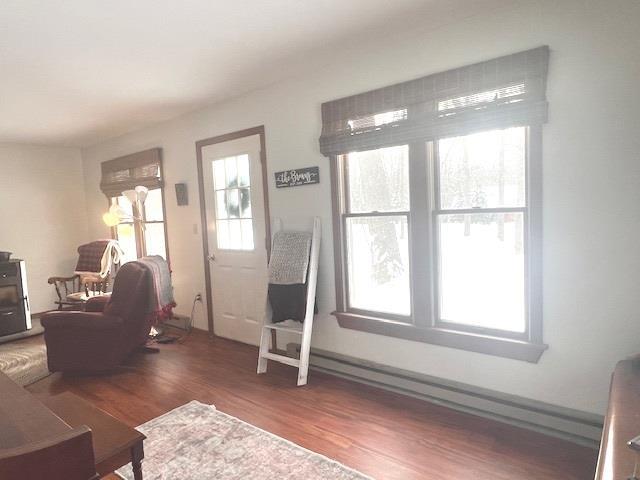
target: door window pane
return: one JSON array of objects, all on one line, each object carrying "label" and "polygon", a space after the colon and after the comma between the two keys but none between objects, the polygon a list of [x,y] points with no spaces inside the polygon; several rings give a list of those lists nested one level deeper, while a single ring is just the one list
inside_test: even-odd
[{"label": "door window pane", "polygon": [[230,218],[238,218],[240,215],[239,201],[238,194],[238,189],[231,189],[226,191],[227,194],[226,201],[227,216]]},{"label": "door window pane", "polygon": [[240,198],[240,216],[243,218],[251,218],[251,205],[250,188],[243,188],[239,190]]},{"label": "door window pane", "polygon": [[215,199],[216,207],[216,219],[227,219],[228,217],[227,213],[226,190],[221,190],[216,192],[216,201]]},{"label": "door window pane", "polygon": [[225,163],[225,159],[218,160],[212,161],[213,169],[214,185],[214,189],[218,190],[226,188],[227,182],[226,183]]},{"label": "door window pane", "polygon": [[246,154],[237,157],[238,186],[249,186],[250,184],[249,156]]},{"label": "door window pane", "polygon": [[245,219],[240,221],[241,225],[242,243],[242,249],[247,250],[254,250],[254,241],[253,224],[251,219]]},{"label": "door window pane", "polygon": [[403,216],[383,216],[381,217],[347,217],[346,222],[348,270],[349,307],[359,309],[403,315],[410,315],[410,280],[407,218]]},{"label": "door window pane", "polygon": [[440,261],[440,320],[447,322],[517,332],[525,332],[525,307],[523,213],[479,213],[477,214],[441,215],[438,221]]},{"label": "door window pane", "polygon": [[501,207],[521,207],[525,205],[525,164],[526,152],[525,127],[518,127],[502,130],[493,130],[465,136],[441,139],[438,143],[439,163],[440,200],[442,209],[496,208]]},{"label": "door window pane", "polygon": [[348,199],[351,213],[409,211],[409,176],[408,145],[404,145],[348,154],[346,158],[346,167],[348,186]]},{"label": "door window pane", "polygon": [[217,244],[219,249],[230,249],[229,234],[229,220],[217,220]]},{"label": "door window pane", "polygon": [[240,221],[229,221],[229,242],[230,248],[235,249],[242,249],[242,245],[241,226]]},{"label": "door window pane", "polygon": [[238,186],[237,170],[237,161],[236,157],[230,157],[225,159],[226,181],[226,188],[232,188]]},{"label": "door window pane", "polygon": [[251,196],[249,155],[243,154],[213,161],[213,170],[215,197],[215,208],[217,231],[217,243],[218,249],[237,250],[254,250]]},{"label": "door window pane", "polygon": [[227,220],[217,220],[217,233],[218,249],[237,250],[254,250],[253,227],[252,219],[231,219]]}]

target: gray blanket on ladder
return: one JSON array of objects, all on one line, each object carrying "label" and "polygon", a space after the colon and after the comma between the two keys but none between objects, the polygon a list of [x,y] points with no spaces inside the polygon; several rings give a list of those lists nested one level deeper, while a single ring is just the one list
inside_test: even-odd
[{"label": "gray blanket on ladder", "polygon": [[274,236],[272,244],[271,256],[269,264],[269,283],[281,285],[301,284],[306,282],[307,272],[308,268],[312,235],[310,232],[298,231],[279,231]]},{"label": "gray blanket on ladder", "polygon": [[279,231],[274,236],[272,244],[271,257],[269,264],[269,277],[268,296],[272,309],[272,322],[278,322],[290,319],[300,321],[304,320],[306,309],[307,281],[312,234],[308,232],[290,231]]}]

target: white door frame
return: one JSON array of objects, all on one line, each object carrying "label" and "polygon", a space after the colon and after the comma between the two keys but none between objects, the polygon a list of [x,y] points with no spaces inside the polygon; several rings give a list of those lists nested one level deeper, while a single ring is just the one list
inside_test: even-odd
[{"label": "white door frame", "polygon": [[260,141],[260,161],[262,169],[262,175],[264,202],[265,228],[265,245],[267,253],[267,258],[270,258],[271,241],[269,203],[265,132],[264,125],[204,139],[196,142],[197,165],[201,219],[201,225],[205,282],[205,291],[207,302],[207,315],[209,335],[214,337],[214,325],[211,277],[211,269],[209,261],[210,254],[208,236],[204,180],[202,161],[202,151],[204,147],[245,137],[259,135]]}]

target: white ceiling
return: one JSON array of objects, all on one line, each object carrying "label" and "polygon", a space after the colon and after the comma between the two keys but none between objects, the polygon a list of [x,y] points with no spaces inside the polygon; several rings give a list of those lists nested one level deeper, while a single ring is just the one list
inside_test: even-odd
[{"label": "white ceiling", "polygon": [[286,77],[305,67],[306,58],[373,35],[390,35],[402,29],[414,28],[481,9],[497,2],[488,0],[100,0],[0,0],[0,142],[86,146],[267,85]]}]

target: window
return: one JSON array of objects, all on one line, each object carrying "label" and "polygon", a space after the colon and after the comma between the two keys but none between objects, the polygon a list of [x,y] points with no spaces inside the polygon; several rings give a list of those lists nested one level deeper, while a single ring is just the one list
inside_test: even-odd
[{"label": "window", "polygon": [[220,250],[254,250],[254,238],[251,203],[250,166],[248,154],[242,154],[212,161],[215,196],[217,245]]},{"label": "window", "polygon": [[142,212],[138,212],[125,196],[111,197],[111,204],[117,204],[122,207],[129,216],[134,217],[133,221],[121,223],[114,228],[114,236],[119,242],[125,253],[124,263],[135,260],[144,256],[159,255],[168,260],[166,244],[166,234],[162,194],[162,188],[150,190],[144,203]]},{"label": "window", "polygon": [[[101,164],[102,174],[100,188],[109,200],[110,205],[118,204],[132,220],[118,225],[112,230],[112,234],[120,243],[125,253],[125,261],[131,261],[147,255],[159,255],[168,260],[166,224],[164,215],[162,165],[161,148],[154,148],[106,161]],[[137,186],[143,186],[149,189],[141,212],[121,193],[127,190],[133,189]]]},{"label": "window", "polygon": [[347,154],[345,166],[346,176],[347,208],[343,216],[347,257],[347,280],[349,306],[353,309],[386,313],[406,317],[411,314],[408,218],[409,212],[409,192],[408,147],[404,146]]},{"label": "window", "polygon": [[[337,158],[340,195],[341,240],[344,263],[344,304],[342,317],[384,321],[385,331],[391,326],[417,326],[449,333],[458,332],[522,341],[528,339],[530,310],[527,280],[530,259],[527,252],[529,211],[528,172],[528,127],[513,127],[427,141],[420,144],[400,145],[342,155]],[[432,232],[421,239],[411,230]],[[417,318],[416,311],[433,313],[427,318]],[[424,277],[425,265],[431,265],[431,271]]]},{"label": "window", "polygon": [[[135,225],[133,221],[131,222],[122,222],[114,228],[114,236],[119,242],[124,252],[124,257],[121,263],[124,263],[135,260],[139,257],[137,245],[138,244]],[[133,211],[131,202],[124,196],[120,196],[111,198],[111,204],[117,204],[122,207],[128,216],[133,216]]]},{"label": "window", "polygon": [[540,48],[326,103],[322,105],[323,131],[320,140],[321,151],[331,159],[334,205],[337,317],[343,327],[535,362],[547,347],[542,343],[541,252],[541,167],[542,124],[546,121],[546,75],[548,48]]}]

